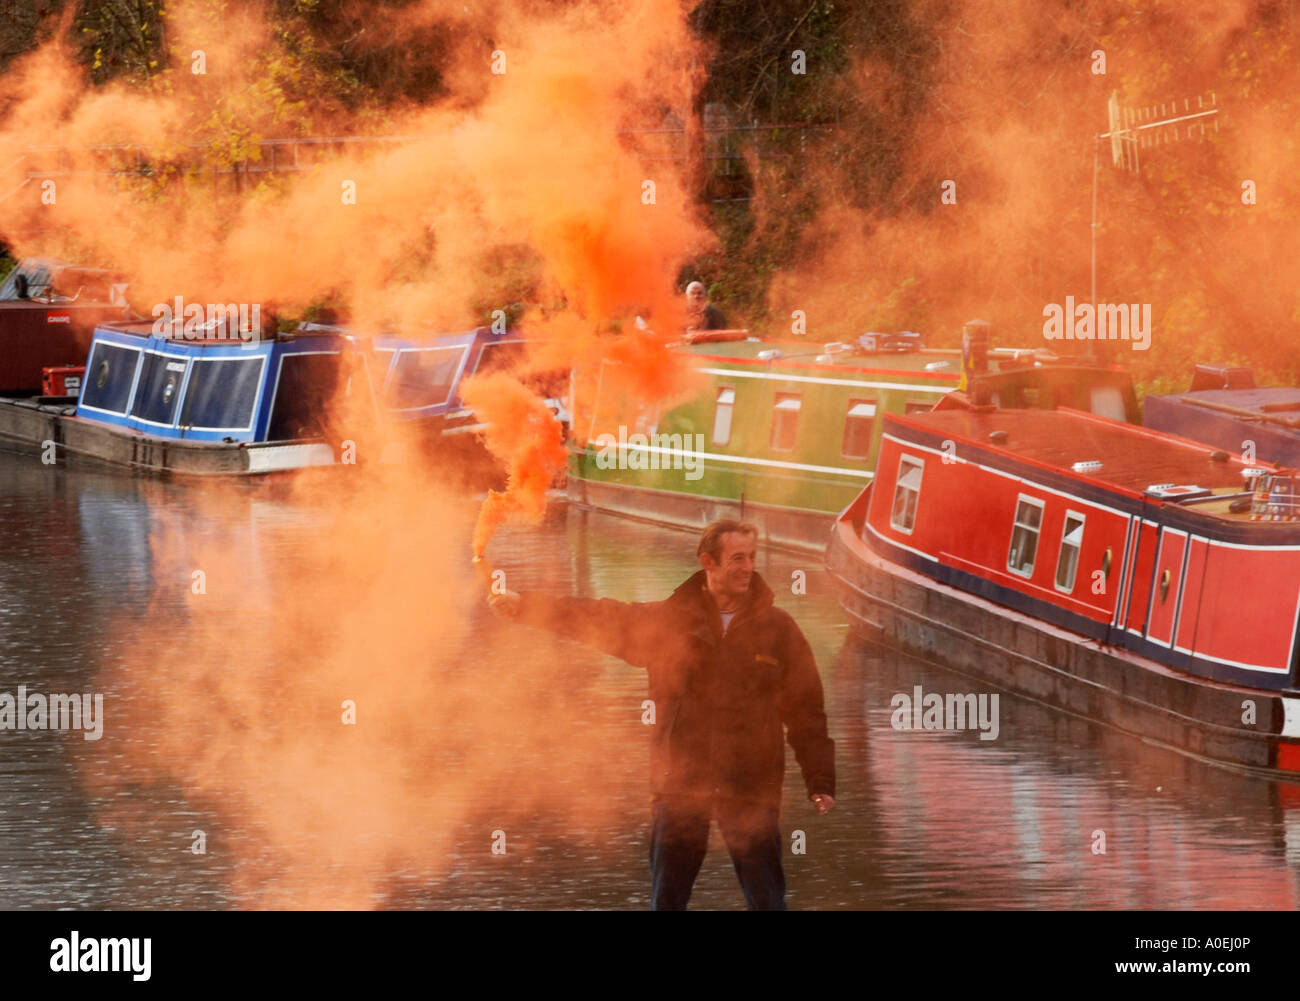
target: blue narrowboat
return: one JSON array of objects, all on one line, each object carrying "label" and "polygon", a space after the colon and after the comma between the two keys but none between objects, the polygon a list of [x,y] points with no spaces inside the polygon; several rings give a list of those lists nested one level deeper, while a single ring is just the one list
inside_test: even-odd
[{"label": "blue narrowboat", "polygon": [[[356,420],[379,432],[379,451],[384,451],[383,427],[421,421],[420,436],[436,436],[473,418],[463,410],[459,394],[461,381],[477,371],[500,368],[523,347],[516,333],[495,334],[487,327],[427,337],[364,336],[335,325],[303,324],[296,331],[265,337],[245,331],[237,337],[209,328],[182,337],[149,321],[104,323],[95,328],[77,400],[0,399],[0,436],[51,453],[91,458],[150,472],[207,475],[244,475],[350,462],[346,447],[356,445]],[[343,400],[353,426],[343,428],[334,416]]]}]

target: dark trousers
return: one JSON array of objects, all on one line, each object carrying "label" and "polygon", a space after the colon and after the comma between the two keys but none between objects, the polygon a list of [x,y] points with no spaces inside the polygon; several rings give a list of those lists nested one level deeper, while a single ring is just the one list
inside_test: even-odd
[{"label": "dark trousers", "polygon": [[660,796],[653,802],[650,850],[651,910],[685,910],[707,850],[710,821],[716,817],[750,910],[785,910],[785,884],[781,859],[782,846],[778,809],[754,802],[720,797],[708,798]]}]

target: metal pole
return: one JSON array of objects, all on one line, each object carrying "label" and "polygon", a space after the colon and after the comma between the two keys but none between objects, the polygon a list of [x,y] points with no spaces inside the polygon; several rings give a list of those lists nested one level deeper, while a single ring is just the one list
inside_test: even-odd
[{"label": "metal pole", "polygon": [[1093,308],[1093,314],[1095,323],[1097,298],[1096,290],[1097,248],[1097,189],[1099,145],[1100,139],[1094,141],[1094,158],[1092,180],[1092,210],[1091,233],[1091,279],[1090,298]]}]

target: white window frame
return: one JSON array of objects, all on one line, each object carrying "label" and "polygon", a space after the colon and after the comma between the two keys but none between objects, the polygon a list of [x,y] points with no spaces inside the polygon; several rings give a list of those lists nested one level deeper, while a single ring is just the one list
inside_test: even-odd
[{"label": "white window frame", "polygon": [[[177,428],[182,408],[183,398],[188,386],[190,370],[190,362],[195,356],[184,353],[179,354],[152,350],[144,350],[141,361],[138,366],[136,379],[132,394],[131,409],[127,415],[128,419],[141,424],[161,428]],[[146,355],[172,360],[165,363],[167,371],[172,371],[171,364],[178,361],[183,364],[180,383],[176,395],[172,420],[166,423],[145,419],[134,414],[135,397],[143,371],[143,359]]]},{"label": "white window frame", "polygon": [[[730,444],[733,428],[736,390],[734,386],[718,385],[715,397],[715,405],[714,418],[711,437],[712,444],[726,446]],[[726,435],[719,437],[719,429],[724,413],[726,418],[725,429]],[[729,393],[729,399],[722,398]]]},{"label": "white window frame", "polygon": [[[1054,581],[1054,588],[1063,593],[1069,594],[1073,592],[1076,582],[1084,532],[1086,524],[1086,514],[1067,509],[1062,529],[1062,535]],[[1068,545],[1075,550],[1075,560],[1068,587],[1062,587],[1060,583],[1061,560]],[[1071,544],[1067,542],[1070,533],[1068,529],[1072,518],[1079,522],[1078,528],[1079,540],[1077,544]]]},{"label": "white window frame", "polygon": [[[841,457],[854,460],[864,460],[869,459],[871,452],[871,447],[875,429],[875,420],[877,413],[877,404],[874,399],[856,398],[850,398],[848,407],[846,411],[844,432],[841,443]],[[851,455],[845,451],[844,446],[850,420],[865,420],[870,420],[871,430],[867,437],[866,447],[862,455]],[[865,408],[870,412],[861,414],[853,413],[860,408]]]},{"label": "white window frame", "polygon": [[[257,423],[265,388],[264,383],[269,355],[265,352],[255,356],[212,355],[193,358],[187,375],[185,391],[188,396],[193,373],[197,367],[198,362],[215,362],[236,361],[246,364],[253,362],[258,363],[257,386],[248,425],[240,427],[210,427],[198,425],[175,425],[187,431],[197,431],[217,433],[252,433]],[[187,400],[183,399],[175,417],[179,423]],[[277,366],[276,388],[278,389],[279,375],[279,367]],[[282,355],[281,357],[292,357],[292,355]]]},{"label": "white window frame", "polygon": [[1092,386],[1089,392],[1088,406],[1091,413],[1104,418],[1121,421],[1125,420],[1124,396],[1122,391],[1118,386],[1110,385]]},{"label": "white window frame", "polygon": [[445,406],[454,394],[459,384],[469,353],[469,344],[456,344],[454,345],[435,345],[426,347],[400,348],[393,360],[385,383],[384,396],[385,400],[389,399],[388,394],[402,361],[402,355],[435,352],[446,352],[455,351],[461,353],[449,385],[447,396],[436,402],[422,404],[418,406],[397,408],[393,407],[386,408],[392,413],[405,413],[423,410],[436,406]]},{"label": "white window frame", "polygon": [[[906,535],[913,534],[917,514],[919,510],[919,500],[924,477],[925,459],[903,453],[900,456],[893,497],[891,501],[891,512],[890,525],[894,530]],[[915,494],[915,500],[913,504],[911,524],[905,526],[897,520],[899,508],[898,502],[900,490],[909,490]],[[919,475],[917,485],[913,488],[903,485],[905,463],[917,468]]]},{"label": "white window frame", "polygon": [[141,359],[143,352],[143,347],[124,344],[115,341],[100,340],[95,341],[87,360],[87,377],[83,381],[82,393],[84,393],[85,383],[90,378],[94,349],[101,346],[116,348],[135,353],[135,365],[132,376],[132,384],[128,395],[125,409],[120,412],[92,406],[82,403],[79,396],[79,410],[130,419],[131,412],[142,366]]},{"label": "white window frame", "polygon": [[[285,363],[289,359],[302,356],[317,355],[341,355],[341,351],[320,350],[322,351],[307,351],[281,352],[277,366],[276,375],[269,407],[267,413],[267,434],[277,417],[276,408],[278,397],[278,391]],[[228,430],[251,430],[251,427],[247,429],[221,429],[197,428],[194,430],[211,430],[215,431]],[[255,409],[253,423],[256,424],[257,414]]]},{"label": "white window frame", "polygon": [[[1012,533],[1008,546],[1007,567],[1010,572],[1027,579],[1032,578],[1037,564],[1037,558],[1041,541],[1043,516],[1045,505],[1045,501],[1023,494],[1018,494]],[[1032,529],[1034,533],[1034,557],[1030,563],[1027,571],[1014,565],[1012,559],[1016,537],[1016,529],[1021,528],[1029,529],[1029,525],[1022,525],[1019,517],[1021,508],[1025,503],[1038,509],[1038,523],[1036,528]]]},{"label": "white window frame", "polygon": [[[776,392],[774,396],[772,429],[769,439],[769,446],[772,451],[779,452],[793,452],[797,450],[797,439],[802,408],[803,394],[799,393],[792,393],[784,390]],[[779,415],[783,412],[795,412],[794,423],[794,440],[788,448],[778,446],[776,439]]]}]

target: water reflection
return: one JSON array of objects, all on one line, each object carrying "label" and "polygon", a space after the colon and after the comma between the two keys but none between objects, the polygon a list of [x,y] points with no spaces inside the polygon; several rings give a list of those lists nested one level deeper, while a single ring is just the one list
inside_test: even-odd
[{"label": "water reflection", "polygon": [[[890,728],[890,699],[899,692],[982,692],[988,688],[939,667],[864,646],[851,637],[818,560],[768,552],[758,569],[807,633],[823,673],[839,771],[837,809],[819,819],[806,801],[792,755],[788,763],[783,829],[807,832],[807,854],[786,858],[791,906],[797,908],[1294,908],[1300,864],[1300,797],[1294,788],[1236,775],[1002,693],[998,740],[980,741],[977,733],[907,733]],[[310,504],[289,502],[274,488],[236,487],[220,521],[199,519],[194,495],[182,486],[45,467],[30,458],[0,454],[0,690],[85,691],[116,676],[121,683],[103,690],[110,710],[133,697],[129,667],[150,652],[114,624],[138,615],[187,627],[183,590],[155,586],[184,568],[155,553],[159,532],[178,532],[237,553],[247,594],[263,595],[321,522]],[[235,860],[218,836],[205,856],[190,852],[192,830],[237,832],[243,818],[194,801],[170,782],[124,786],[107,799],[85,781],[140,750],[141,734],[114,732],[94,744],[73,733],[0,731],[0,907],[228,907]],[[598,822],[577,822],[543,798],[511,822],[509,854],[493,857],[485,838],[530,762],[461,787],[439,872],[431,877],[396,864],[380,875],[375,906],[451,908],[638,908],[645,907],[648,740],[638,718],[645,688],[641,672],[576,645],[563,646],[569,669],[587,680],[563,706],[609,752],[597,770],[549,776],[557,792],[608,803]],[[694,569],[694,540],[690,535],[558,506],[539,528],[507,529],[492,543],[492,557],[514,587],[635,600],[661,600]],[[451,598],[467,626],[438,655],[491,698],[494,686],[528,684],[537,634],[496,621],[473,594]],[[694,907],[737,909],[742,898],[717,833],[691,902]],[[275,601],[243,602],[235,642],[246,657],[282,658],[287,652],[258,643],[259,617],[275,615]],[[451,742],[430,768],[456,770],[465,758]],[[791,590],[798,570],[806,574],[806,595]],[[104,673],[104,665],[126,663],[125,674]],[[481,660],[489,637],[497,662]]]}]

